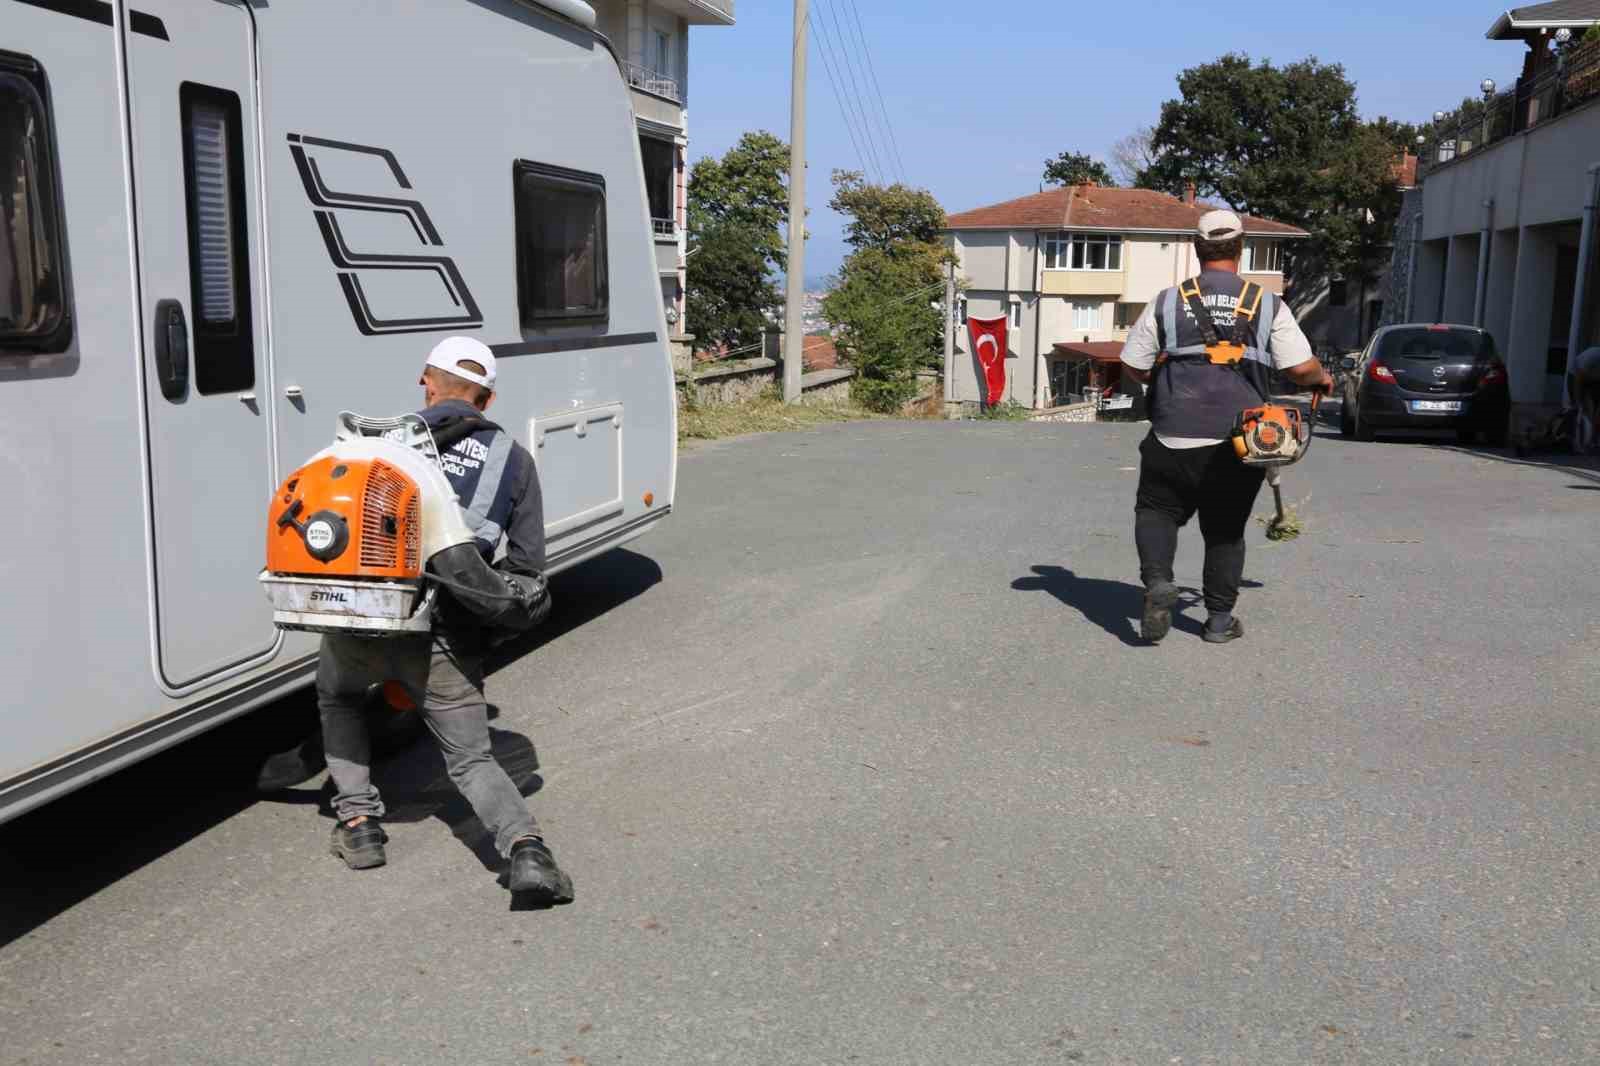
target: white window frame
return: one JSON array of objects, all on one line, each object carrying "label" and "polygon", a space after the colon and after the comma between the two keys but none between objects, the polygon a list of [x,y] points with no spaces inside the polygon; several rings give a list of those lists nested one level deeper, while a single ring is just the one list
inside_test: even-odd
[{"label": "white window frame", "polygon": [[[1147,302],[1139,302],[1118,300],[1115,305],[1113,316],[1113,331],[1129,331],[1147,306]],[[1118,325],[1118,317],[1123,306],[1135,309],[1128,317],[1125,325]]]},{"label": "white window frame", "polygon": [[[1101,323],[1103,319],[1103,303],[1098,301],[1085,301],[1075,300],[1071,302],[1072,323],[1071,330],[1074,334],[1098,332],[1102,328]],[[1092,315],[1092,324],[1083,326],[1080,314]]]},{"label": "white window frame", "polygon": [[[1245,246],[1245,261],[1243,265],[1244,272],[1282,274],[1283,241],[1261,238],[1247,238]],[[1258,250],[1266,249],[1267,266],[1257,266]]]},{"label": "white window frame", "polygon": [[[1124,239],[1122,233],[1057,231],[1045,235],[1046,270],[1069,270],[1082,272],[1119,273],[1123,270]],[[1095,245],[1105,246],[1105,267],[1072,264],[1088,264],[1088,248]],[[1110,265],[1114,257],[1116,266]]]},{"label": "white window frame", "polygon": [[1008,301],[1008,315],[1010,322],[1010,328],[1017,330],[1022,329],[1022,302],[1019,296],[1009,296]]},{"label": "white window frame", "polygon": [[672,60],[673,44],[673,33],[659,29],[654,29],[655,48],[654,57],[656,68],[654,72],[661,77],[670,79],[674,76]]}]

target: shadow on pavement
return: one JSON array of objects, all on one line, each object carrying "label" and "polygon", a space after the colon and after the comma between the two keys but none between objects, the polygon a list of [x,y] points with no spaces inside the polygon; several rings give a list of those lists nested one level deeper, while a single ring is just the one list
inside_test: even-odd
[{"label": "shadow on pavement", "polygon": [[[1149,646],[1139,635],[1137,621],[1142,614],[1143,590],[1140,586],[1114,580],[1082,577],[1063,567],[1052,565],[1034,565],[1033,576],[1019,578],[1012,582],[1011,588],[1020,591],[1046,591],[1128,646]],[[1201,597],[1193,588],[1181,588],[1178,602],[1174,610],[1173,628],[1199,636],[1204,623],[1182,616],[1183,609],[1200,605]],[[1246,582],[1246,588],[1255,584]]]},{"label": "shadow on pavement", "polygon": [[[265,799],[327,807],[327,796],[313,789],[263,795],[256,790],[257,776],[268,757],[299,745],[319,728],[314,695],[305,688],[83,788],[0,827],[0,869],[6,872],[0,918],[0,947]],[[490,674],[646,592],[663,578],[655,561],[631,551],[617,549],[552,578],[553,611],[544,627],[491,653]],[[408,743],[397,737],[394,758],[374,764],[374,772],[397,821],[438,816],[491,871],[504,866],[483,828],[445,778],[442,761],[432,743]],[[494,753],[526,796],[541,786],[533,743],[518,734],[491,728]],[[307,861],[326,859],[321,838],[308,841]],[[307,833],[327,832],[327,824],[319,821]]]}]

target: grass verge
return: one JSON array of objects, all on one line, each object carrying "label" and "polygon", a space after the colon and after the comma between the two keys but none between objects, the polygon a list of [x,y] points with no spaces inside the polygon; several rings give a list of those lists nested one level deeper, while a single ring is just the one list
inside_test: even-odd
[{"label": "grass verge", "polygon": [[829,423],[885,417],[851,404],[815,404],[785,405],[777,393],[769,391],[747,402],[728,405],[687,405],[678,411],[678,437],[680,442],[712,440],[747,434],[791,430]]}]

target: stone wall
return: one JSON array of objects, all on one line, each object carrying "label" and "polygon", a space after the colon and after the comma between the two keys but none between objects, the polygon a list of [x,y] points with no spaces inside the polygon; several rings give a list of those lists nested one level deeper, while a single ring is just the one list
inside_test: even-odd
[{"label": "stone wall", "polygon": [[1089,403],[1081,403],[1040,410],[1030,416],[1029,421],[1059,423],[1091,423],[1097,421],[1096,405]]},{"label": "stone wall", "polygon": [[[724,364],[716,364],[689,377],[680,375],[678,379],[678,400],[680,407],[692,391],[694,403],[702,405],[723,405],[749,402],[769,390],[781,390],[781,363],[767,357]],[[838,368],[815,371],[802,375],[802,403],[843,403],[848,401],[850,381],[856,375],[853,369]]]}]

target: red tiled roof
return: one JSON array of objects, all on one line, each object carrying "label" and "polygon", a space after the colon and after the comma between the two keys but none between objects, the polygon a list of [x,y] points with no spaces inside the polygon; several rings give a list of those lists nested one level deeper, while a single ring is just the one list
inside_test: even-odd
[{"label": "red tiled roof", "polygon": [[1053,345],[1053,350],[1058,354],[1077,357],[1086,360],[1107,363],[1119,363],[1123,347],[1123,342],[1061,342]]},{"label": "red tiled roof", "polygon": [[1408,189],[1415,188],[1417,184],[1418,157],[1405,150],[1400,160],[1391,165],[1391,173],[1400,189]]},{"label": "red tiled roof", "polygon": [[[1190,203],[1156,191],[1080,185],[1054,189],[948,216],[947,229],[1085,229],[1123,231],[1193,232],[1202,214],[1216,206],[1203,202]],[[1242,217],[1247,233],[1305,237],[1306,231],[1281,223],[1246,215]]]}]

